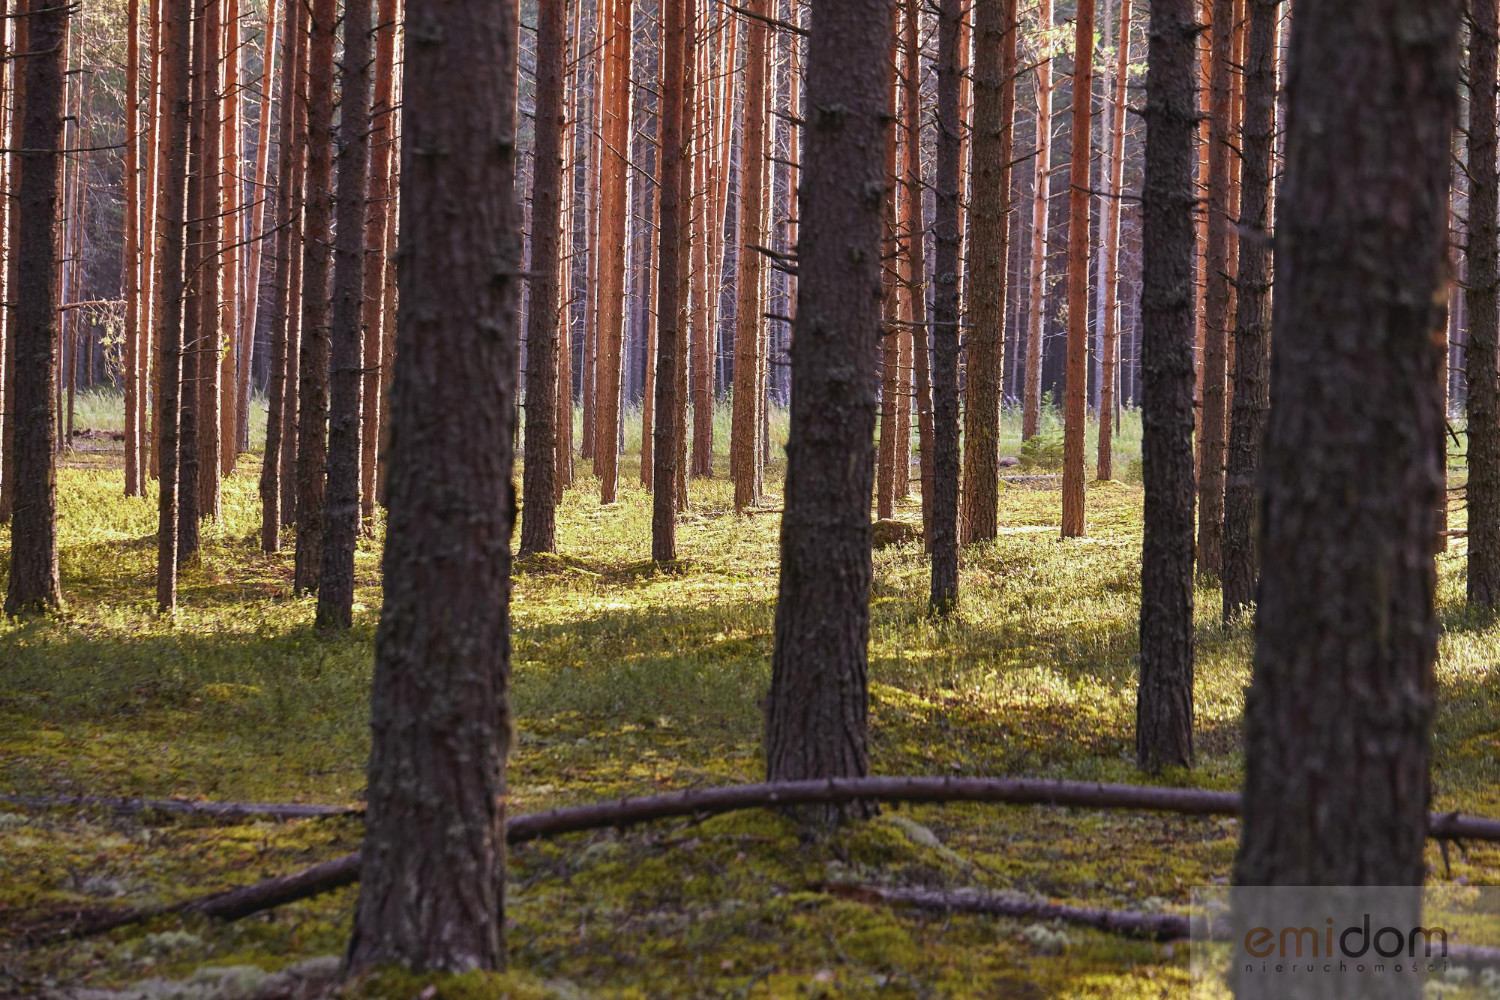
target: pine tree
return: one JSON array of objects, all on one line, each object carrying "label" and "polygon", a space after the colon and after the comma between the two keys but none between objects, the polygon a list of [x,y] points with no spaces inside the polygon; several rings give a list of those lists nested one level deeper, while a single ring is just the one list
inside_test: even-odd
[{"label": "pine tree", "polygon": [[932,565],[930,603],[934,612],[946,613],[958,600],[958,542],[959,432],[958,369],[960,311],[959,264],[960,102],[958,81],[967,68],[960,63],[959,24],[962,17],[960,0],[940,0],[938,12],[936,203],[934,221],[935,232],[932,387],[933,409],[933,500],[928,539]]},{"label": "pine tree", "polygon": [[1078,0],[1073,75],[1070,205],[1068,248],[1068,315],[1066,353],[1064,456],[1062,503],[1062,538],[1081,537],[1086,533],[1085,491],[1085,448],[1089,296],[1089,218],[1090,192],[1089,173],[1091,156],[1094,13],[1094,0]]}]

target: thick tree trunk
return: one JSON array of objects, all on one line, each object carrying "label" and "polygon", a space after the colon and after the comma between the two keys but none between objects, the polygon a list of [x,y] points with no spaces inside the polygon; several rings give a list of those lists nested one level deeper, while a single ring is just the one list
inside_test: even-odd
[{"label": "thick tree trunk", "polygon": [[242,144],[240,57],[240,0],[225,0],[223,43],[223,119],[221,125],[221,159],[220,206],[222,226],[221,297],[219,313],[221,355],[218,376],[219,443],[219,471],[223,477],[232,475],[237,457],[238,358],[245,353],[239,332],[241,313],[241,268],[244,234],[242,215]]},{"label": "thick tree trunk", "polygon": [[1082,537],[1086,534],[1085,485],[1085,453],[1089,296],[1089,208],[1091,200],[1089,175],[1091,155],[1094,13],[1094,0],[1078,0],[1072,85],[1072,125],[1070,184],[1070,215],[1068,245],[1068,316],[1066,350],[1064,462],[1062,486],[1062,538]]},{"label": "thick tree trunk", "polygon": [[1239,226],[1233,406],[1226,482],[1222,574],[1223,615],[1227,622],[1254,602],[1258,573],[1256,476],[1269,401],[1268,354],[1271,313],[1271,242],[1272,152],[1276,82],[1275,43],[1279,0],[1249,0],[1248,51],[1246,62],[1245,108],[1241,152],[1243,175]]},{"label": "thick tree trunk", "polygon": [[307,149],[306,200],[302,246],[302,313],[299,367],[298,433],[296,458],[297,522],[294,590],[299,594],[319,589],[324,541],[329,400],[330,330],[329,287],[332,255],[334,54],[337,17],[335,0],[312,0],[307,77]]},{"label": "thick tree trunk", "polygon": [[180,568],[196,560],[199,552],[200,470],[200,436],[198,430],[202,399],[198,384],[204,340],[202,300],[209,273],[204,254],[205,240],[204,170],[205,118],[210,93],[204,59],[208,48],[203,35],[209,8],[218,0],[194,0],[194,16],[190,62],[190,99],[184,259],[183,348],[178,413],[178,563]]},{"label": "thick tree trunk", "polygon": [[560,234],[564,127],[564,84],[567,50],[565,4],[543,2],[538,13],[535,161],[532,195],[532,254],[526,376],[521,554],[556,551],[555,525],[558,399],[559,296],[561,265]]},{"label": "thick tree trunk", "polygon": [[353,972],[393,963],[424,970],[462,971],[503,967],[504,801],[510,722],[508,711],[510,541],[514,515],[513,469],[521,223],[514,187],[518,5],[508,0],[461,0],[411,7],[405,70],[406,133],[402,153],[402,243],[396,379],[391,396],[392,421],[384,604],[377,640],[369,788],[361,887],[347,963]]},{"label": "thick tree trunk", "polygon": [[1104,482],[1113,478],[1113,430],[1119,399],[1117,392],[1120,387],[1119,326],[1119,255],[1122,203],[1124,189],[1125,135],[1131,43],[1132,0],[1121,0],[1119,34],[1113,98],[1109,108],[1112,117],[1109,124],[1111,149],[1109,161],[1108,196],[1105,206],[1102,271],[1104,297],[1097,470],[1097,478]]},{"label": "thick tree trunk", "polygon": [[[1424,881],[1438,626],[1434,605],[1433,511],[1442,494],[1439,359],[1432,334],[1447,294],[1449,142],[1457,122],[1460,0],[1326,0],[1297,4],[1287,96],[1286,182],[1279,195],[1271,411],[1264,460],[1263,580],[1252,681],[1246,700],[1244,813],[1234,875],[1237,885],[1420,886]],[[1263,981],[1238,983],[1241,998],[1328,996],[1327,990]],[[1416,998],[1424,994],[1416,977],[1395,977],[1377,991],[1366,985],[1359,996]],[[1392,921],[1420,916],[1420,891],[1407,895],[1408,912]],[[1307,723],[1309,706],[1325,706],[1315,726]]]},{"label": "thick tree trunk", "polygon": [[1497,5],[1494,0],[1470,0],[1470,86],[1468,136],[1471,189],[1469,197],[1466,298],[1469,312],[1468,347],[1466,351],[1468,450],[1467,510],[1468,524],[1467,599],[1472,604],[1490,607],[1500,606],[1500,378],[1497,374],[1497,351],[1500,347],[1500,271],[1496,271],[1500,240],[1496,214],[1500,212],[1500,184],[1496,161],[1496,105],[1497,71]]},{"label": "thick tree trunk", "polygon": [[[817,0],[812,9],[807,75],[806,175],[802,185],[798,296],[792,365],[791,419],[772,678],[766,729],[767,775],[771,781],[866,776],[870,767],[867,747],[869,599],[872,571],[869,506],[874,474],[873,439],[878,401],[875,374],[882,311],[881,238],[884,198],[871,196],[888,186],[883,157],[889,120],[886,94],[892,38],[892,0]],[[808,809],[806,815],[820,826],[873,811],[867,803],[850,802]]]},{"label": "thick tree trunk", "polygon": [[160,242],[161,360],[161,403],[156,417],[161,441],[159,463],[157,597],[159,611],[170,614],[176,606],[178,492],[177,487],[178,426],[181,392],[184,302],[184,274],[183,265],[189,106],[189,54],[193,0],[163,0],[165,30],[161,58],[155,69],[161,88],[163,155],[157,160],[161,178],[158,202]]},{"label": "thick tree trunk", "polygon": [[959,424],[958,373],[960,305],[959,273],[960,127],[959,78],[966,70],[958,46],[961,0],[940,0],[938,11],[936,193],[934,228],[935,233],[932,388],[934,432],[933,441],[933,500],[928,539],[931,556],[930,606],[935,613],[947,613],[958,600],[958,552]]},{"label": "thick tree trunk", "polygon": [[1226,382],[1229,347],[1228,328],[1231,313],[1230,228],[1231,144],[1232,140],[1233,0],[1213,0],[1212,46],[1208,135],[1208,175],[1205,267],[1203,376],[1201,393],[1202,411],[1197,566],[1200,577],[1217,581],[1221,568],[1225,481]]},{"label": "thick tree trunk", "polygon": [[1143,392],[1143,465],[1145,497],[1136,742],[1137,764],[1151,772],[1166,766],[1190,766],[1193,760],[1193,584],[1194,476],[1193,472],[1194,208],[1195,39],[1197,34],[1194,0],[1152,0],[1150,15],[1146,107],[1148,123],[1143,186],[1143,264],[1141,309]]},{"label": "thick tree trunk", "polygon": [[322,560],[315,621],[322,628],[349,628],[352,624],[355,549],[360,525],[360,400],[364,358],[362,326],[368,179],[371,124],[371,0],[347,0],[343,16],[344,35],[341,59],[333,286],[332,284],[330,404]]},{"label": "thick tree trunk", "polygon": [[760,425],[764,400],[759,390],[764,334],[762,294],[765,274],[764,256],[755,247],[765,246],[766,130],[768,114],[768,9],[767,0],[747,0],[746,47],[743,107],[743,140],[740,162],[740,229],[732,411],[731,462],[737,512],[761,503],[761,472]]},{"label": "thick tree trunk", "polygon": [[998,529],[999,433],[1009,227],[1010,164],[1013,152],[1014,81],[1018,40],[1016,0],[975,0],[975,108],[973,150],[972,258],[965,436],[963,541],[977,542],[995,539]]},{"label": "thick tree trunk", "polygon": [[663,562],[676,559],[677,484],[680,443],[682,368],[686,365],[687,311],[682,278],[690,245],[683,238],[692,231],[683,223],[688,204],[683,195],[692,191],[683,181],[689,174],[686,152],[692,99],[685,86],[689,39],[687,28],[689,0],[665,0],[663,36],[663,68],[660,113],[660,178],[657,283],[656,358],[652,542],[652,560]]},{"label": "thick tree trunk", "polygon": [[16,205],[19,239],[13,252],[18,260],[14,330],[12,467],[15,478],[6,614],[14,616],[51,610],[61,605],[56,530],[55,418],[51,406],[51,392],[57,373],[58,296],[57,221],[65,77],[65,39],[68,32],[69,8],[63,0],[32,0],[28,7],[28,58],[24,61],[25,99],[20,108],[22,145],[20,185]]},{"label": "thick tree trunk", "polygon": [[[280,531],[284,521],[281,501],[285,490],[281,479],[283,440],[291,432],[285,416],[289,394],[287,359],[292,322],[289,314],[294,229],[296,149],[303,145],[294,138],[297,98],[297,82],[302,48],[301,9],[289,2],[282,27],[282,61],[279,81],[278,162],[275,207],[276,231],[272,237],[274,271],[270,331],[270,361],[266,442],[259,484],[262,511],[261,548],[268,553],[280,550]],[[263,114],[269,113],[271,102],[267,91]]]},{"label": "thick tree trunk", "polygon": [[[1050,55],[1042,55],[1036,67],[1035,88],[1037,107],[1035,129],[1030,286],[1026,336],[1022,439],[1029,440],[1039,429],[1041,401],[1041,382],[1046,301],[1046,267],[1051,175],[1052,64]],[[1050,32],[1053,25],[1053,0],[1040,0],[1038,17],[1043,28]]]}]

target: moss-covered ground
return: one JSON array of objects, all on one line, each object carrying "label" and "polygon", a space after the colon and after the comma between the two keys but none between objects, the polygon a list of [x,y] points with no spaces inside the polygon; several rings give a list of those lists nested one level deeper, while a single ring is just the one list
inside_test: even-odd
[{"label": "moss-covered ground", "polygon": [[[1183,909],[1192,885],[1225,880],[1237,841],[1233,820],[1042,808],[955,805],[894,808],[825,840],[805,840],[790,820],[761,811],[526,843],[511,854],[508,911],[509,978],[387,976],[358,986],[362,995],[400,997],[1186,997],[1188,949],[1065,928],[1061,937],[1025,921],[910,913],[829,894],[828,882],[1016,890],[1083,905]],[[68,455],[59,479],[60,553],[66,611],[48,619],[0,623],[0,792],[358,803],[368,745],[367,702],[379,601],[379,523],[359,548],[356,628],[344,635],[315,633],[311,600],[290,597],[291,555],[257,550],[256,456],[246,454],[225,484],[223,521],[207,526],[202,563],[186,571],[175,621],[153,612],[155,499],[123,499],[119,470],[109,453]],[[511,811],[524,812],[630,794],[761,779],[759,703],[768,685],[779,521],[774,511],[736,517],[723,479],[695,483],[680,535],[681,565],[662,571],[649,566],[650,501],[628,459],[619,503],[603,509],[586,474],[568,494],[558,517],[562,556],[517,563],[513,687],[519,738],[511,763]],[[927,568],[915,544],[877,551],[871,651],[873,771],[883,774],[1023,775],[1138,782],[1132,752],[1141,490],[1116,481],[1089,488],[1089,538],[1058,541],[1059,493],[1012,487],[1001,492],[1002,538],[964,552],[959,613],[945,622],[926,616]],[[190,981],[204,966],[280,968],[342,951],[355,893],[347,889],[230,925],[172,918],[81,942],[41,942],[25,933],[68,911],[166,902],[284,872],[352,850],[361,836],[357,820],[229,823],[74,808],[40,811],[0,810],[0,995],[40,996],[55,988],[120,988],[147,979]],[[1500,697],[1495,676],[1500,624],[1463,612],[1460,543],[1441,559],[1443,617],[1434,807],[1500,816]],[[1240,716],[1251,642],[1249,623],[1218,624],[1218,592],[1201,588],[1196,702],[1199,767],[1164,781],[1232,790],[1241,779]],[[1431,858],[1432,878],[1495,882],[1500,850],[1477,846]],[[211,975],[198,995],[236,995]],[[0,529],[0,580],[8,561],[9,529]],[[919,524],[919,507],[907,502],[899,516]]]}]

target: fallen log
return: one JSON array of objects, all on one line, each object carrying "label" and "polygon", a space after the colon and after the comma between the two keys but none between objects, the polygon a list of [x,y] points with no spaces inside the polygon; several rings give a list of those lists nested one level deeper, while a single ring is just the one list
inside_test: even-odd
[{"label": "fallen log", "polygon": [[222,818],[264,817],[278,819],[318,818],[363,813],[361,808],[298,803],[215,802],[174,799],[148,799],[93,796],[11,795],[0,795],[0,804],[39,809],[56,808],[104,808],[123,813],[154,811],[175,814],[200,815]]},{"label": "fallen log", "polygon": [[837,884],[823,887],[831,894],[862,902],[877,902],[931,911],[971,913],[1020,919],[1058,920],[1116,934],[1160,940],[1184,939],[1190,937],[1190,919],[1187,915],[1087,908],[1046,902],[1015,895],[966,890],[949,892],[918,889],[894,889],[876,886]]},{"label": "fallen log", "polygon": [[[656,796],[628,798],[511,817],[506,824],[507,841],[513,844],[551,836],[683,816],[706,816],[753,808],[774,808],[868,800],[891,802],[978,802],[1152,811],[1189,815],[1237,816],[1242,802],[1238,793],[1195,789],[1030,779],[939,777],[867,777],[747,784],[698,789]],[[129,911],[78,924],[63,933],[67,936],[86,936],[173,912],[191,912],[231,920],[348,885],[359,879],[358,853],[310,867],[301,872],[171,906]],[[1429,837],[1445,841],[1478,840],[1500,842],[1500,821],[1452,814],[1430,814]]]}]

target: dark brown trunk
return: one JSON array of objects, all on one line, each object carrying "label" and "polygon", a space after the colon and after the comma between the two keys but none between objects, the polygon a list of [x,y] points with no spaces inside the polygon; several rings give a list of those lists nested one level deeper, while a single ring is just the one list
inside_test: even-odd
[{"label": "dark brown trunk", "polygon": [[162,322],[160,333],[160,404],[157,415],[160,438],[159,466],[157,590],[158,609],[167,614],[176,608],[178,490],[177,485],[178,427],[182,385],[184,294],[185,185],[188,162],[189,76],[192,0],[164,0],[164,36],[161,57],[155,71],[161,86],[163,154],[158,160],[160,175],[158,215],[161,238],[159,279]]},{"label": "dark brown trunk", "polygon": [[764,333],[763,311],[764,256],[753,247],[765,246],[766,130],[768,115],[768,0],[747,0],[746,55],[743,106],[743,141],[740,162],[740,226],[738,254],[739,267],[735,329],[734,384],[732,407],[731,468],[735,486],[736,511],[760,504],[761,471],[760,428],[764,398],[759,391]]},{"label": "dark brown trunk", "polygon": [[661,99],[659,227],[658,241],[655,405],[652,542],[652,559],[660,563],[676,559],[677,488],[682,400],[682,369],[686,364],[687,303],[682,296],[682,279],[689,246],[682,237],[689,232],[682,220],[689,206],[683,199],[685,177],[690,169],[685,150],[691,135],[688,127],[692,97],[686,86],[688,0],[665,0],[663,39],[663,69]]},{"label": "dark brown trunk", "polygon": [[298,443],[296,458],[297,518],[294,593],[317,591],[320,582],[325,515],[329,401],[331,236],[333,207],[333,96],[334,55],[337,12],[335,0],[314,0],[311,7],[308,60],[306,201],[302,245],[302,314],[299,364]]},{"label": "dark brown trunk", "polygon": [[1467,509],[1468,525],[1467,598],[1471,604],[1493,607],[1500,605],[1500,383],[1497,374],[1497,351],[1500,347],[1500,272],[1497,268],[1498,241],[1497,214],[1500,210],[1500,179],[1497,175],[1496,152],[1497,20],[1496,0],[1471,0],[1470,82],[1468,138],[1470,190],[1467,251],[1468,348],[1466,352],[1468,451]]},{"label": "dark brown trunk", "polygon": [[905,233],[904,318],[912,332],[914,393],[918,422],[919,471],[924,537],[930,546],[933,497],[933,446],[934,432],[929,360],[930,356],[925,291],[925,226],[923,204],[924,185],[921,158],[921,52],[919,41],[920,0],[906,0],[903,45],[903,123],[906,136],[903,153],[902,226]]},{"label": "dark brown trunk", "polygon": [[973,172],[970,309],[965,436],[963,541],[976,543],[996,538],[998,530],[999,431],[1009,225],[1010,163],[1013,151],[1014,80],[1017,58],[1017,0],[977,0],[974,12],[975,30]]},{"label": "dark brown trunk", "polygon": [[562,144],[565,127],[564,89],[567,49],[565,3],[542,3],[538,9],[535,168],[532,193],[532,221],[530,302],[527,335],[522,519],[520,554],[556,551],[555,525],[558,399],[559,326],[563,322],[559,299],[561,264],[560,231],[563,157]]},{"label": "dark brown trunk", "polygon": [[360,427],[364,353],[362,327],[371,113],[371,0],[346,0],[343,21],[344,35],[341,59],[333,284],[330,329],[330,403],[322,559],[316,611],[316,623],[323,628],[350,628],[354,593],[354,556],[360,521]]},{"label": "dark brown trunk", "polygon": [[65,54],[70,9],[64,0],[33,0],[28,6],[29,35],[24,63],[25,101],[20,107],[22,166],[16,209],[19,214],[14,325],[12,469],[15,479],[6,614],[14,616],[53,610],[61,605],[56,529],[55,417],[50,403],[57,372],[58,300],[58,265],[56,231],[64,108]]},{"label": "dark brown trunk", "polygon": [[1068,309],[1064,398],[1064,463],[1062,481],[1062,503],[1061,534],[1064,539],[1086,535],[1085,448],[1089,300],[1090,216],[1090,168],[1091,156],[1094,17],[1094,0],[1078,0],[1075,18],[1075,44],[1073,57],[1068,250]]},{"label": "dark brown trunk", "polygon": [[199,9],[204,21],[200,37],[203,41],[201,99],[194,112],[201,117],[201,147],[197,147],[200,201],[196,219],[200,226],[201,264],[196,273],[198,322],[195,344],[197,460],[196,475],[198,503],[196,513],[198,519],[219,518],[221,473],[220,456],[220,304],[221,253],[220,244],[221,136],[219,70],[221,42],[221,0],[205,0]]},{"label": "dark brown trunk", "polygon": [[1268,353],[1271,313],[1271,244],[1272,150],[1276,85],[1275,42],[1279,0],[1249,0],[1248,51],[1246,62],[1245,106],[1241,161],[1243,171],[1240,208],[1232,420],[1226,481],[1222,574],[1223,614],[1226,622],[1254,603],[1258,572],[1256,475],[1269,400]]},{"label": "dark brown trunk", "polygon": [[510,543],[514,514],[513,464],[521,219],[514,192],[517,5],[507,0],[459,0],[411,7],[405,69],[401,217],[402,242],[396,379],[393,388],[384,603],[377,640],[368,803],[359,898],[347,965],[356,972],[387,964],[455,972],[503,967],[504,801],[510,722],[508,711]]},{"label": "dark brown trunk", "polygon": [[945,614],[958,600],[958,547],[957,528],[959,473],[959,403],[958,399],[959,311],[959,199],[960,159],[959,80],[965,70],[958,47],[961,0],[940,0],[938,11],[936,191],[935,228],[932,389],[934,430],[933,443],[933,499],[929,538],[931,558],[931,610]]},{"label": "dark brown trunk", "polygon": [[140,269],[139,238],[141,210],[139,157],[141,138],[138,120],[139,84],[139,0],[130,0],[127,4],[126,72],[124,110],[125,117],[124,210],[122,229],[122,289],[125,300],[122,370],[124,385],[124,437],[125,453],[124,492],[126,496],[144,496],[144,480],[141,465],[138,395],[140,391]]},{"label": "dark brown trunk", "polygon": [[[1279,194],[1271,408],[1263,465],[1262,586],[1253,671],[1245,709],[1245,790],[1235,882],[1242,885],[1419,886],[1424,882],[1438,629],[1432,516],[1442,490],[1441,406],[1433,331],[1447,294],[1449,142],[1457,122],[1460,0],[1366,0],[1297,4],[1287,92],[1286,182]],[[1241,998],[1328,996],[1287,982],[1239,983]],[[1416,998],[1424,994],[1416,977],[1394,977],[1385,986],[1370,981],[1358,996]],[[1406,897],[1411,911],[1392,920],[1420,915],[1420,891]]]},{"label": "dark brown trunk", "polygon": [[1195,0],[1152,0],[1150,11],[1146,93],[1147,133],[1142,199],[1143,205],[1141,326],[1144,508],[1139,684],[1137,700],[1136,751],[1138,766],[1153,772],[1165,766],[1190,766],[1193,760],[1193,734],[1194,386],[1194,190],[1196,101]]},{"label": "dark brown trunk", "polygon": [[199,528],[199,436],[197,428],[201,398],[197,388],[203,345],[203,318],[201,306],[206,270],[204,250],[203,157],[205,108],[207,104],[204,27],[207,20],[206,8],[218,0],[194,0],[190,78],[189,144],[186,192],[186,236],[184,255],[183,351],[178,413],[178,532],[177,557],[180,568],[197,559],[200,541]]},{"label": "dark brown trunk", "polygon": [[[19,264],[17,253],[7,252],[5,256],[5,337],[0,365],[0,524],[10,522],[14,505],[15,473],[14,431],[16,323],[15,301]],[[25,102],[25,75],[20,60],[7,59],[6,82],[10,85],[11,107],[8,133],[8,189],[18,192],[21,183],[23,118],[21,111]],[[17,16],[13,23],[13,45],[16,52],[26,51],[28,17],[20,16],[26,12],[29,0],[17,0],[16,9]],[[6,247],[18,247],[20,214],[13,199],[7,199],[6,224]]]},{"label": "dark brown trunk", "polygon": [[[819,0],[813,5],[807,68],[807,108],[797,311],[791,365],[791,417],[772,679],[766,727],[767,775],[772,780],[867,776],[869,593],[872,579],[870,505],[875,459],[873,440],[878,402],[875,372],[882,316],[881,239],[886,172],[883,164],[888,117],[887,89],[892,38],[892,0]],[[874,811],[869,803],[809,807],[804,814],[818,826]]]}]

